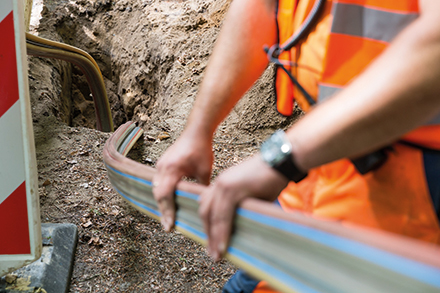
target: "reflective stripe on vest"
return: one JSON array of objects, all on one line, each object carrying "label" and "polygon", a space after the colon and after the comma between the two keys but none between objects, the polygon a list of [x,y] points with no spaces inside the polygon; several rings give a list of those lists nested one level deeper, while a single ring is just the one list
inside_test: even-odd
[{"label": "reflective stripe on vest", "polygon": [[405,13],[391,12],[387,10],[382,10],[356,5],[341,3],[335,3],[333,6],[333,12],[334,20],[331,28],[331,32],[334,33],[356,36],[378,41],[391,42],[398,33],[404,28],[418,17],[418,13],[413,12]]},{"label": "reflective stripe on vest", "polygon": [[[374,7],[370,6],[366,7],[357,4],[358,1],[341,1],[333,4],[332,11],[334,19],[332,24],[328,51],[322,81],[319,85],[318,103],[329,98],[343,88],[343,86],[360,73],[375,57],[381,53],[397,34],[418,17],[418,13],[415,9],[414,3],[410,3],[410,11],[404,11],[402,6],[395,9],[389,5],[381,6],[382,3],[374,3],[379,6]],[[424,125],[436,125],[440,124],[440,112],[438,115]]]},{"label": "reflective stripe on vest", "polygon": [[342,86],[338,86],[320,83],[319,86],[318,102],[322,102],[327,99],[334,95],[338,92],[344,88]]},{"label": "reflective stripe on vest", "polygon": [[[324,66],[324,70],[321,82],[327,86],[334,87],[342,87],[364,70],[370,63],[375,58],[380,55],[396,35],[409,24],[417,18],[418,14],[416,11],[391,10],[389,4],[385,10],[382,6],[361,6],[355,1],[341,1],[333,3],[332,11],[333,19]],[[325,100],[329,96],[323,96],[331,92],[325,91],[319,94],[318,100]],[[368,2],[378,2],[376,1],[365,1]]]}]

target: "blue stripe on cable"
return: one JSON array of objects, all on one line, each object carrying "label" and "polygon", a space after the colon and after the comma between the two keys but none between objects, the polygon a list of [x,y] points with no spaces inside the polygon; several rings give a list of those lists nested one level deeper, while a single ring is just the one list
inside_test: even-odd
[{"label": "blue stripe on cable", "polygon": [[197,201],[199,200],[199,196],[194,194],[179,190],[176,190],[176,195],[183,197],[184,197]]},{"label": "blue stripe on cable", "polygon": [[[160,217],[161,213],[131,198],[126,195],[121,191],[115,187],[113,188],[123,197],[130,202],[146,210],[155,215]],[[178,221],[176,221],[176,225],[185,230],[204,240],[206,240],[207,239],[206,234],[182,222]]]},{"label": "blue stripe on cable", "polygon": [[270,275],[273,276],[281,282],[291,288],[295,291],[307,293],[316,293],[320,292],[298,281],[292,277],[285,273],[274,268],[266,263],[259,260],[249,255],[238,249],[233,247],[229,247],[227,252],[232,255],[241,259],[250,265],[257,268],[262,271],[266,272]]},{"label": "blue stripe on cable", "polygon": [[207,239],[206,234],[184,223],[179,221],[176,221],[176,226],[177,226],[200,238],[201,239],[206,241]]},{"label": "blue stripe on cable", "polygon": [[[266,272],[290,288],[306,293],[320,293],[296,280],[290,276],[255,258],[238,249],[233,247],[228,247],[228,253],[242,260],[252,266],[257,267],[261,270]],[[176,220],[176,226],[204,240],[207,240],[206,234],[197,230],[186,224]],[[131,198],[126,195],[121,191],[115,187],[114,188],[123,198],[136,205],[150,212],[155,215],[160,216],[161,213]],[[197,196],[193,194],[187,193],[187,195]]]},{"label": "blue stripe on cable", "polygon": [[161,215],[161,213],[145,205],[134,200],[126,195],[121,191],[115,187],[113,186],[114,189],[123,197],[128,201],[146,210],[155,215],[160,217]]},{"label": "blue stripe on cable", "polygon": [[[151,182],[147,180],[143,179],[127,174],[124,173],[106,164],[105,165],[106,167],[110,169],[114,172],[123,176],[131,179],[145,184],[149,186],[152,186],[152,182]],[[176,195],[188,198],[194,200],[198,201],[199,197],[199,196],[194,194],[179,190],[176,190]]]},{"label": "blue stripe on cable", "polygon": [[[415,261],[351,240],[312,228],[286,221],[278,219],[261,214],[239,208],[237,212],[239,215],[265,225],[304,237],[343,252],[373,263],[391,270],[435,287],[440,288],[440,269]],[[108,168],[121,175],[139,182],[152,186],[152,182],[123,173],[107,165]],[[176,195],[187,197],[193,199],[198,200],[198,196],[187,192],[180,191],[176,191]]]},{"label": "blue stripe on cable", "polygon": [[278,219],[250,211],[239,208],[237,214],[250,219],[283,231],[298,235],[311,240],[333,248],[335,249],[373,263],[391,270],[435,287],[440,288],[440,269],[393,254],[364,244],[312,228],[283,220]]},{"label": "blue stripe on cable", "polygon": [[152,183],[150,181],[139,178],[132,175],[126,174],[112,167],[107,164],[105,164],[106,167],[114,172],[123,176],[131,179],[135,181],[143,183],[149,186],[152,186]]}]

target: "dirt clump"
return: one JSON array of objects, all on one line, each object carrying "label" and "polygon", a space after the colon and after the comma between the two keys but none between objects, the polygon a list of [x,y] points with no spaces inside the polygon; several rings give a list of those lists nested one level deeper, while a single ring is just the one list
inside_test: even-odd
[{"label": "dirt clump", "polygon": [[[109,135],[95,130],[94,108],[86,80],[77,68],[62,61],[29,57],[29,77],[39,175],[39,187],[42,222],[68,222],[76,224],[79,230],[79,240],[70,292],[217,292],[237,269],[226,261],[214,264],[207,255],[204,248],[176,232],[165,234],[159,224],[129,207],[112,188],[107,178],[101,155],[103,146]],[[31,32],[43,37],[73,45],[86,51],[95,58],[103,74],[116,127],[131,119],[145,129],[146,136],[135,148],[132,157],[143,163],[154,165],[165,149],[175,141],[182,131],[196,94],[230,1],[226,0],[198,0],[176,1],[146,0],[96,0],[59,1],[35,0],[42,5],[41,19]],[[213,144],[215,155],[213,178],[222,170],[236,164],[258,151],[260,143],[277,128],[288,127],[295,118],[285,118],[276,113],[272,88],[274,69],[270,66],[260,79],[238,104],[217,131]]]}]

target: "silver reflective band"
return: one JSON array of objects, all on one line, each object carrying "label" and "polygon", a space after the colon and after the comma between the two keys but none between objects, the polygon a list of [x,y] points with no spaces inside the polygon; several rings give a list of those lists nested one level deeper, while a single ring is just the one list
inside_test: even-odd
[{"label": "silver reflective band", "polygon": [[332,9],[333,21],[331,29],[331,33],[336,33],[367,38],[379,41],[391,42],[397,34],[418,17],[418,13],[401,13],[386,11],[350,4],[334,3]]},{"label": "silver reflective band", "polygon": [[[319,87],[318,99],[318,103],[320,103],[330,98],[336,94],[344,88],[337,87],[333,87],[328,85],[324,85],[320,84]],[[437,114],[437,115],[424,124],[422,124],[426,126],[431,125],[440,125],[440,113]]]},{"label": "silver reflective band", "polygon": [[339,92],[339,91],[343,89],[344,88],[338,87],[333,87],[328,85],[324,85],[320,84],[319,87],[318,99],[318,103],[322,102]]}]

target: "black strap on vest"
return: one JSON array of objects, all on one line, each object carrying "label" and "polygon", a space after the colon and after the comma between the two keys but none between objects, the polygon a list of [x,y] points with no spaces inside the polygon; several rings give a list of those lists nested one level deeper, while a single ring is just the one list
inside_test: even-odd
[{"label": "black strap on vest", "polygon": [[325,5],[326,0],[317,0],[309,14],[299,30],[295,33],[283,44],[279,47],[280,51],[279,54],[283,51],[289,50],[293,47],[298,44],[299,41],[309,34],[311,28],[315,25],[321,14]]},{"label": "black strap on vest", "polygon": [[316,103],[311,96],[300,84],[297,80],[285,66],[297,66],[297,64],[289,61],[282,61],[278,58],[283,51],[289,50],[293,47],[299,43],[299,41],[308,35],[311,29],[316,23],[323,10],[326,0],[317,0],[309,14],[299,30],[296,32],[282,45],[276,44],[269,48],[266,44],[263,48],[267,55],[269,62],[275,64],[283,70],[289,77],[291,81],[300,91],[304,96],[310,105],[315,105]]}]

